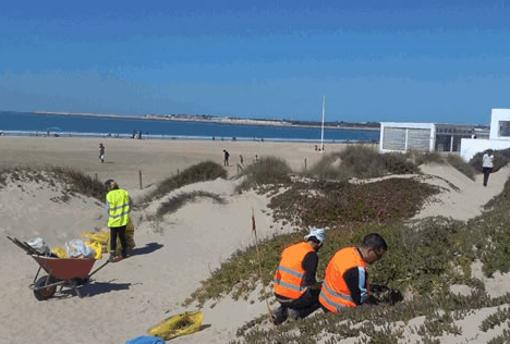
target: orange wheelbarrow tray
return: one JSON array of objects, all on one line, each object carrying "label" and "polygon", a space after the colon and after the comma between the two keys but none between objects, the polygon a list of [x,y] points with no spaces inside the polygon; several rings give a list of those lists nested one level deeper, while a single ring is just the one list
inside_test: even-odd
[{"label": "orange wheelbarrow tray", "polygon": [[[68,288],[74,291],[74,293],[80,297],[79,287],[88,283],[93,275],[109,263],[108,260],[92,272],[91,271],[95,263],[95,259],[83,258],[58,258],[31,254],[32,258],[39,264],[39,268],[33,282],[29,287],[33,290],[35,297],[39,300],[46,300],[52,297],[57,291],[57,287],[59,287],[59,293],[63,292],[63,288]],[[44,270],[47,274],[39,278],[40,270]]]},{"label": "orange wheelbarrow tray", "polygon": [[[109,263],[109,259],[92,272],[91,271],[95,263],[95,259],[83,258],[60,258],[41,255],[25,242],[9,236],[7,236],[8,239],[30,256],[38,263],[39,267],[33,282],[29,287],[33,290],[35,297],[39,300],[46,300],[54,296],[57,291],[57,287],[59,287],[59,293],[63,292],[63,288],[68,288],[74,291],[75,294],[81,297],[78,287],[88,283],[93,275]],[[42,269],[48,274],[41,277],[38,276]]]}]

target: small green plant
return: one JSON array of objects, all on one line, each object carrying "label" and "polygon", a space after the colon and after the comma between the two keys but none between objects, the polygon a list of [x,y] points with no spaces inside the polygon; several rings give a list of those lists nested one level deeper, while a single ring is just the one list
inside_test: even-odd
[{"label": "small green plant", "polygon": [[500,335],[491,339],[491,340],[486,343],[488,344],[506,344],[510,342],[510,330],[508,329],[503,329],[503,333]]},{"label": "small green plant", "polygon": [[510,319],[510,308],[506,308],[504,309],[498,308],[496,312],[490,315],[485,319],[484,319],[480,325],[480,330],[484,331],[485,332],[498,326]]},{"label": "small green plant", "polygon": [[205,161],[187,168],[179,174],[168,178],[159,183],[156,190],[155,190],[145,197],[144,202],[147,203],[153,200],[161,197],[169,193],[174,190],[186,185],[203,181],[212,180],[219,178],[227,178],[227,171],[220,165],[211,161]]},{"label": "small green plant", "polygon": [[437,312],[426,318],[425,322],[418,328],[417,333],[418,334],[424,337],[427,336],[437,337],[446,334],[450,334],[459,335],[463,333],[460,327],[454,324],[454,320],[452,316],[449,312],[445,312],[441,315]]},{"label": "small green plant", "polygon": [[264,157],[255,162],[247,167],[242,173],[245,178],[243,182],[238,186],[237,191],[246,190],[252,188],[270,184],[287,184],[291,181],[290,177],[291,169],[285,161],[279,158],[268,156],[270,157]]},{"label": "small green plant", "polygon": [[194,191],[196,192],[182,193],[177,195],[169,199],[161,204],[158,209],[156,213],[156,218],[161,219],[165,215],[176,211],[187,203],[193,201],[198,198],[209,198],[218,203],[223,204],[226,202],[221,196],[209,192],[201,191]]}]

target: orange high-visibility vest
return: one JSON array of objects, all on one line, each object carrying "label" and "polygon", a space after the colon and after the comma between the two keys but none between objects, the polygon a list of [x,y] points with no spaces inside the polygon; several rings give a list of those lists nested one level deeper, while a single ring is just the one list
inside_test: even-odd
[{"label": "orange high-visibility vest", "polygon": [[302,242],[290,246],[283,250],[280,262],[275,274],[273,288],[274,293],[290,299],[297,299],[306,291],[306,286],[303,285],[305,272],[302,266],[303,259],[309,252],[313,252],[314,250],[310,244],[306,242]]},{"label": "orange high-visibility vest", "polygon": [[344,273],[348,270],[354,267],[359,267],[366,268],[366,263],[361,256],[357,248],[353,247],[348,247],[338,251],[329,262],[325,272],[325,276],[319,297],[319,303],[330,311],[335,313],[339,312],[342,307],[356,307],[356,303],[352,300],[351,293],[343,277]]}]

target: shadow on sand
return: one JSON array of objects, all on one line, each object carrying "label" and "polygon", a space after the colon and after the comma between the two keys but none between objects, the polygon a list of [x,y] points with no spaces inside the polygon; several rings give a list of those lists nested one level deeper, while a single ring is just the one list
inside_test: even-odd
[{"label": "shadow on sand", "polygon": [[99,282],[94,282],[89,284],[84,285],[79,289],[80,293],[83,297],[89,297],[114,291],[128,290],[132,283],[121,283]]},{"label": "shadow on sand", "polygon": [[147,244],[143,247],[139,247],[135,248],[130,251],[130,255],[134,256],[137,255],[143,255],[151,253],[163,247],[164,245],[154,242],[152,242]]}]

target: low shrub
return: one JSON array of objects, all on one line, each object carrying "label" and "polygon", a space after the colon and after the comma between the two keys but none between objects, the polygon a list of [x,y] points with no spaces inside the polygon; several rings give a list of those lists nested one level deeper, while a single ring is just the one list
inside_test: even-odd
[{"label": "low shrub", "polygon": [[[377,262],[371,273],[372,282],[386,285],[401,290],[406,287],[411,287],[421,293],[431,295],[444,289],[447,284],[460,278],[452,269],[452,265],[463,266],[467,271],[470,262],[474,259],[474,254],[466,254],[462,257],[457,256],[459,252],[469,252],[469,244],[464,241],[464,233],[459,232],[460,223],[444,218],[432,218],[427,221],[416,224],[411,228],[398,223],[387,225],[374,224],[362,226],[347,225],[327,232],[327,238],[319,253],[319,262],[318,275],[322,276],[328,261],[339,248],[361,243],[363,236],[372,232],[379,232],[389,244],[389,251],[381,261]],[[187,303],[196,300],[202,303],[209,299],[215,299],[230,293],[235,299],[246,296],[255,289],[259,281],[256,252],[255,247],[250,247],[245,250],[237,252],[207,279],[198,290],[193,293]],[[303,240],[304,231],[296,233],[282,235],[261,241],[259,247],[262,259],[262,284],[267,285],[271,280],[281,252],[286,246]]]},{"label": "low shrub", "polygon": [[391,178],[376,182],[364,184],[353,184],[346,182],[331,182],[295,183],[286,191],[272,198],[269,205],[273,210],[275,219],[288,221],[298,226],[320,226],[337,227],[343,223],[356,222],[384,222],[413,217],[427,198],[439,192],[439,188],[408,178]]},{"label": "low shrub", "polygon": [[508,257],[510,245],[510,219],[508,215],[510,211],[510,179],[505,184],[503,192],[487,203],[485,207],[485,211],[483,215],[469,221],[467,225],[478,230],[476,232],[477,236],[475,243],[477,250],[477,256],[483,263],[483,269],[486,274],[490,276],[497,271],[506,272],[510,272],[510,261]]},{"label": "low shrub", "polygon": [[476,171],[472,166],[471,164],[465,162],[460,156],[454,154],[450,154],[447,156],[447,160],[449,164],[472,180],[476,179],[475,178]]},{"label": "low shrub", "polygon": [[227,171],[220,165],[211,161],[205,161],[192,166],[186,169],[179,174],[168,178],[159,183],[156,190],[145,197],[144,202],[148,202],[161,197],[169,193],[174,190],[186,185],[209,180],[213,180],[219,178],[227,178]]},{"label": "low shrub", "polygon": [[291,170],[288,164],[283,160],[279,158],[269,156],[258,159],[257,161],[247,167],[242,173],[245,178],[243,182],[238,186],[237,190],[240,191],[264,185],[273,184],[285,184],[290,183],[291,179],[290,178]]},{"label": "low shrub", "polygon": [[438,152],[420,151],[410,151],[405,155],[418,166],[424,164],[434,163],[439,164],[444,164],[445,162],[442,156]]},{"label": "low shrub", "polygon": [[[230,344],[281,343],[337,343],[347,339],[354,343],[373,343],[381,344],[402,342],[405,328],[411,319],[421,316],[426,318],[424,326],[415,327],[413,332],[419,336],[419,342],[428,343],[441,343],[437,336],[448,334],[458,335],[463,330],[452,322],[464,318],[468,310],[483,307],[492,307],[504,304],[510,300],[510,295],[492,299],[485,294],[477,292],[469,296],[461,296],[448,293],[443,293],[434,297],[416,296],[412,301],[399,303],[393,306],[381,305],[370,307],[360,307],[349,309],[345,309],[336,314],[317,312],[313,316],[297,321],[289,321],[277,327],[267,326],[262,318],[242,326],[237,332],[237,339]],[[506,343],[505,339],[510,338],[508,330],[496,343]]]},{"label": "low shrub", "polygon": [[317,164],[312,165],[310,169],[304,171],[304,175],[317,178],[323,180],[347,180],[352,177],[351,173],[346,169],[340,167],[341,161],[341,154],[337,152],[334,153],[327,154],[316,163]]},{"label": "low shrub", "polygon": [[309,176],[316,177],[322,179],[329,179],[346,180],[353,177],[360,178],[370,178],[383,176],[389,174],[402,174],[419,173],[419,169],[412,161],[408,160],[406,155],[398,153],[392,153],[382,154],[370,147],[359,145],[353,145],[340,152],[326,155],[305,174]]}]

